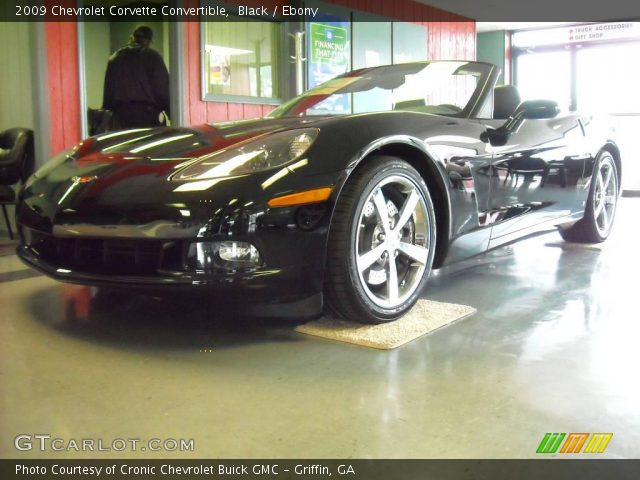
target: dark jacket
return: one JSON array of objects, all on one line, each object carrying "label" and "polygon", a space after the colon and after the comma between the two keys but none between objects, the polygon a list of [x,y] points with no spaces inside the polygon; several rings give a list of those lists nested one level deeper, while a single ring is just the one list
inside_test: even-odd
[{"label": "dark jacket", "polygon": [[113,54],[108,63],[105,79],[103,102],[103,108],[115,111],[118,109],[118,104],[125,104],[133,102],[145,102],[156,107],[159,111],[169,112],[169,74],[162,58],[159,53],[152,49],[135,43],[130,43]]}]

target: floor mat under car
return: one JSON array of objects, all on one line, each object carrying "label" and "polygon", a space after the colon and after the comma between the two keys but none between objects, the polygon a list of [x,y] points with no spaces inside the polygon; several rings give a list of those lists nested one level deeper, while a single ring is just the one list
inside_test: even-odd
[{"label": "floor mat under car", "polygon": [[476,309],[466,305],[438,302],[430,300],[419,300],[413,308],[401,319],[388,323],[376,325],[365,325],[329,317],[324,317],[296,327],[295,331],[309,335],[379,349],[394,349],[424,335],[474,314]]}]

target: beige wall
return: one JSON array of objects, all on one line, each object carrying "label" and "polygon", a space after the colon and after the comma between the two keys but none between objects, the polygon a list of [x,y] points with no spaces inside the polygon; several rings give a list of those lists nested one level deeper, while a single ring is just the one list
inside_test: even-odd
[{"label": "beige wall", "polygon": [[32,80],[33,76],[32,69],[30,24],[23,22],[16,23],[10,22],[4,22],[0,28],[0,63],[2,70],[0,77],[0,131],[10,128],[17,127],[34,128],[34,106],[32,86]]},{"label": "beige wall", "polygon": [[107,22],[84,22],[85,54],[85,74],[87,107],[97,109],[102,107],[104,77],[108,60],[112,53],[110,47],[110,24]]}]

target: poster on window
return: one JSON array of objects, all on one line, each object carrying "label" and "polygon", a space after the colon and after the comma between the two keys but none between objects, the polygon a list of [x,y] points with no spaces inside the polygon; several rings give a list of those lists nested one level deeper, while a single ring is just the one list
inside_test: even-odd
[{"label": "poster on window", "polygon": [[209,84],[218,86],[219,85],[230,86],[230,55],[216,53],[209,51]]},{"label": "poster on window", "polygon": [[[350,58],[351,54],[350,37],[350,23],[336,16],[329,15],[317,16],[316,21],[307,23],[308,47],[307,51],[308,65],[308,89],[312,88],[350,70]],[[327,105],[323,102],[316,106],[319,110],[324,110],[328,113],[345,113],[351,110],[351,100],[349,95],[332,96],[332,105]]]},{"label": "poster on window", "polygon": [[307,30],[308,38],[308,87],[312,88],[336,76],[348,71],[350,66],[350,47],[349,22],[341,20],[337,17],[326,15],[320,21],[308,22]]}]

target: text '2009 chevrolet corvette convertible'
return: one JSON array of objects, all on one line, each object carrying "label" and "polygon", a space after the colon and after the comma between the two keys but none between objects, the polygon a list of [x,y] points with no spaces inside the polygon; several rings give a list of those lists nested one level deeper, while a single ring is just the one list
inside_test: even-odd
[{"label": "text '2009 chevrolet corvette convertible'", "polygon": [[619,151],[605,124],[585,114],[560,114],[556,103],[542,100],[521,102],[515,86],[494,86],[500,70],[488,63],[446,61],[402,64],[357,70],[333,79],[280,106],[265,118],[200,126],[129,130],[94,136],[47,162],[24,186],[17,214],[21,239],[18,253],[26,263],[57,279],[81,284],[153,288],[183,287],[263,306],[262,312],[283,313],[291,305],[298,316],[315,316],[327,308],[342,317],[365,322],[387,322],[398,318],[415,304],[432,270],[535,232],[558,228],[566,240],[598,243],[609,236],[619,194],[621,168]]}]

